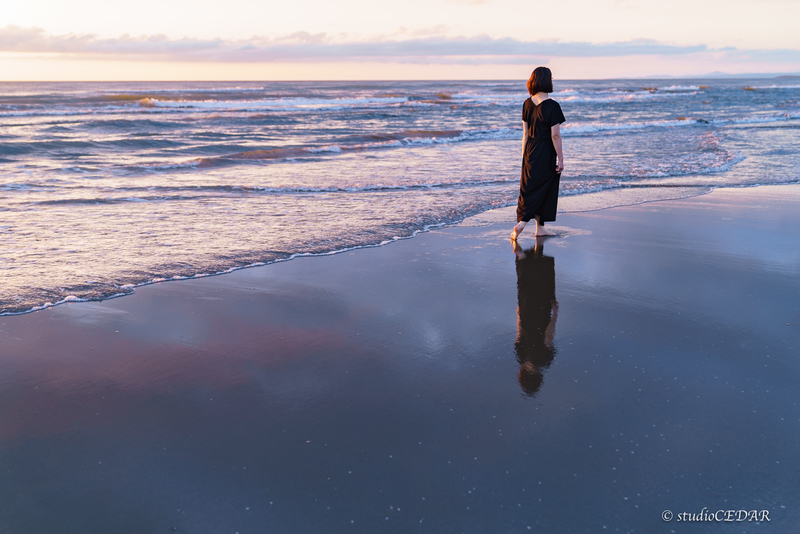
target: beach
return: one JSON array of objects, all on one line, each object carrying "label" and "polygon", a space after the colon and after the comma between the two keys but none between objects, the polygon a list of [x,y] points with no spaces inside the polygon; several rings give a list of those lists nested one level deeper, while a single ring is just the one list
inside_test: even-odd
[{"label": "beach", "polygon": [[[221,275],[141,286],[131,295],[98,302],[72,302],[22,315],[0,317],[0,473],[0,531],[8,534],[110,532],[278,533],[305,532],[554,532],[796,532],[800,527],[800,410],[796,393],[800,370],[800,230],[800,185],[717,189],[701,196],[559,215],[552,227],[559,235],[538,243],[527,230],[516,253],[508,238],[514,219],[514,207],[498,208],[382,246],[293,259]],[[679,521],[679,514],[704,511],[767,511],[769,521]]]},{"label": "beach", "polygon": [[[0,316],[24,313],[67,302],[102,300],[157,281],[200,277],[307,255],[322,254],[391,242],[492,209],[516,205],[520,178],[521,107],[528,95],[524,80],[489,81],[344,82],[150,82],[0,83],[0,275]],[[568,121],[562,125],[567,163],[560,181],[561,210],[571,212],[700,195],[716,188],[797,183],[800,106],[797,79],[700,79],[559,80],[551,96],[561,105]]]}]

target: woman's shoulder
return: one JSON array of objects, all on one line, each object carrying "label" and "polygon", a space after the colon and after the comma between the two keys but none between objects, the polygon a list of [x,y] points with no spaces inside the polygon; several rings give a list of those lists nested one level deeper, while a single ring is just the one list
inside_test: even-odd
[{"label": "woman's shoulder", "polygon": [[523,103],[522,110],[522,120],[525,122],[530,122],[531,116],[535,110],[535,106],[530,98],[526,98]]},{"label": "woman's shoulder", "polygon": [[[548,116],[550,122],[554,124],[559,124],[565,122],[565,118],[562,110],[560,104],[556,101],[552,99],[548,99],[542,103],[543,112]],[[545,108],[545,103],[547,105]]]}]

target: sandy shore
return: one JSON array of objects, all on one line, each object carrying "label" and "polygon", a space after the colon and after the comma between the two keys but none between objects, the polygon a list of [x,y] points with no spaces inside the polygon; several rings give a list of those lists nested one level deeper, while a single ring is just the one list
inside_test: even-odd
[{"label": "sandy shore", "polygon": [[[800,185],[721,190],[696,198],[559,216],[556,237],[539,244],[524,232],[516,255],[507,238],[514,219],[512,208],[484,213],[453,226],[385,246],[326,257],[305,258],[217,277],[140,287],[134,295],[105,302],[69,304],[23,316],[0,318],[0,532],[10,533],[192,532],[196,533],[431,532],[797,532],[800,527],[800,409],[797,392],[800,381]],[[677,514],[704,509],[769,511],[769,524],[743,521],[682,525]],[[661,518],[666,509],[675,515],[668,523]]]}]

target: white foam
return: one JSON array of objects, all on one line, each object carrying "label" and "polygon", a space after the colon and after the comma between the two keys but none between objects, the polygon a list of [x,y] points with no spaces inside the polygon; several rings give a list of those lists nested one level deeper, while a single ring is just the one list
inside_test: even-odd
[{"label": "white foam", "polygon": [[[132,289],[130,292],[122,293],[116,293],[104,296],[100,298],[83,298],[72,295],[67,296],[59,301],[53,302],[46,302],[40,305],[32,307],[28,309],[20,311],[4,312],[0,312],[0,316],[16,316],[43,310],[63,304],[75,302],[86,302],[111,299],[130,294],[134,291]],[[126,287],[133,287],[131,286],[123,286]]]},{"label": "white foam", "polygon": [[720,119],[708,121],[715,125],[744,124],[753,124],[766,123],[783,122],[800,118],[800,112],[796,112],[794,113],[787,113],[771,115],[759,115],[734,119]]},{"label": "white foam", "polygon": [[708,124],[718,126],[741,124],[752,124],[781,122],[800,118],[800,112],[769,115],[757,115],[740,118],[713,119],[709,120],[691,117],[680,119],[657,121],[645,121],[637,123],[565,123],[562,129],[563,135],[577,135],[608,131],[615,131],[636,130],[648,128],[666,128],[692,126]]},{"label": "white foam", "polygon": [[658,90],[665,91],[681,92],[690,91],[697,91],[701,90],[701,86],[691,85],[687,86],[675,85],[670,85],[672,86],[659,87]]},{"label": "white foam", "polygon": [[16,111],[4,111],[0,112],[0,117],[24,117],[47,116],[65,116],[88,115],[94,114],[99,112],[95,110],[74,110],[70,111],[62,110],[45,110],[40,109],[36,110]]},{"label": "white foam", "polygon": [[800,85],[771,85],[767,86],[750,86],[754,89],[764,89],[762,90],[771,89],[800,89]]},{"label": "white foam", "polygon": [[312,153],[323,153],[327,152],[336,153],[340,153],[343,151],[341,146],[337,145],[330,145],[328,146],[316,147],[310,148],[306,148],[305,150]]},{"label": "white foam", "polygon": [[408,103],[408,97],[378,97],[323,99],[319,98],[299,98],[291,98],[252,100],[162,100],[155,98],[145,98],[138,102],[145,107],[189,109],[252,111],[302,109],[314,110],[323,109],[338,109],[350,107],[367,107],[377,105]]},{"label": "white foam", "polygon": [[318,147],[306,147],[300,149],[310,153],[339,153],[356,150],[410,146],[456,143],[465,141],[501,139],[515,139],[521,136],[521,128],[489,128],[487,129],[469,129],[461,131],[458,135],[441,137],[436,136],[422,137],[407,137],[400,139],[370,142],[350,145],[329,145]]},{"label": "white foam", "polygon": [[563,135],[576,135],[608,131],[613,131],[636,130],[650,128],[679,127],[695,125],[706,123],[710,121],[701,122],[701,119],[689,118],[679,120],[653,121],[646,121],[639,123],[566,123],[562,128]]},{"label": "white foam", "polygon": [[167,163],[143,163],[132,165],[132,167],[145,169],[160,170],[191,168],[199,167],[201,162],[200,159],[195,159],[187,161],[174,163],[171,162]]},{"label": "white foam", "polygon": [[676,97],[695,94],[696,93],[682,92],[635,91],[637,92],[618,92],[607,94],[600,92],[596,93],[597,96],[583,96],[584,94],[579,93],[574,96],[567,96],[561,99],[563,102],[578,103],[594,103],[623,102]]},{"label": "white foam", "polygon": [[102,90],[98,93],[105,94],[135,94],[139,93],[146,94],[171,93],[182,93],[221,92],[235,92],[242,91],[246,92],[263,91],[265,87],[240,87],[215,87],[207,88],[195,87],[172,89],[161,88],[159,89],[133,89],[123,88],[116,90]]},{"label": "white foam", "polygon": [[475,140],[512,139],[521,138],[521,128],[490,128],[486,129],[469,129],[461,131],[458,135],[441,137],[436,136],[422,137],[408,137],[398,140],[380,141],[350,145],[330,145],[321,147],[303,148],[302,150],[312,153],[339,153],[347,151],[375,148],[385,148],[403,146],[412,146],[442,144],[455,143]]}]

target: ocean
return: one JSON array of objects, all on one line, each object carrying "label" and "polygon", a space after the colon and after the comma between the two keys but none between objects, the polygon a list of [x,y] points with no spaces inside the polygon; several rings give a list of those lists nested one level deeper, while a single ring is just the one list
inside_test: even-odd
[{"label": "ocean", "polygon": [[[521,106],[526,97],[525,80],[488,82],[352,82],[0,83],[0,315],[24,313],[65,302],[106,299],[131,293],[137,285],[223,273],[234,269],[388,243],[493,208],[516,204],[521,160]],[[560,211],[581,211],[703,194],[715,188],[799,182],[800,174],[800,78],[757,79],[556,81],[552,97],[561,103],[567,122],[562,126],[566,167],[562,176]]]}]

